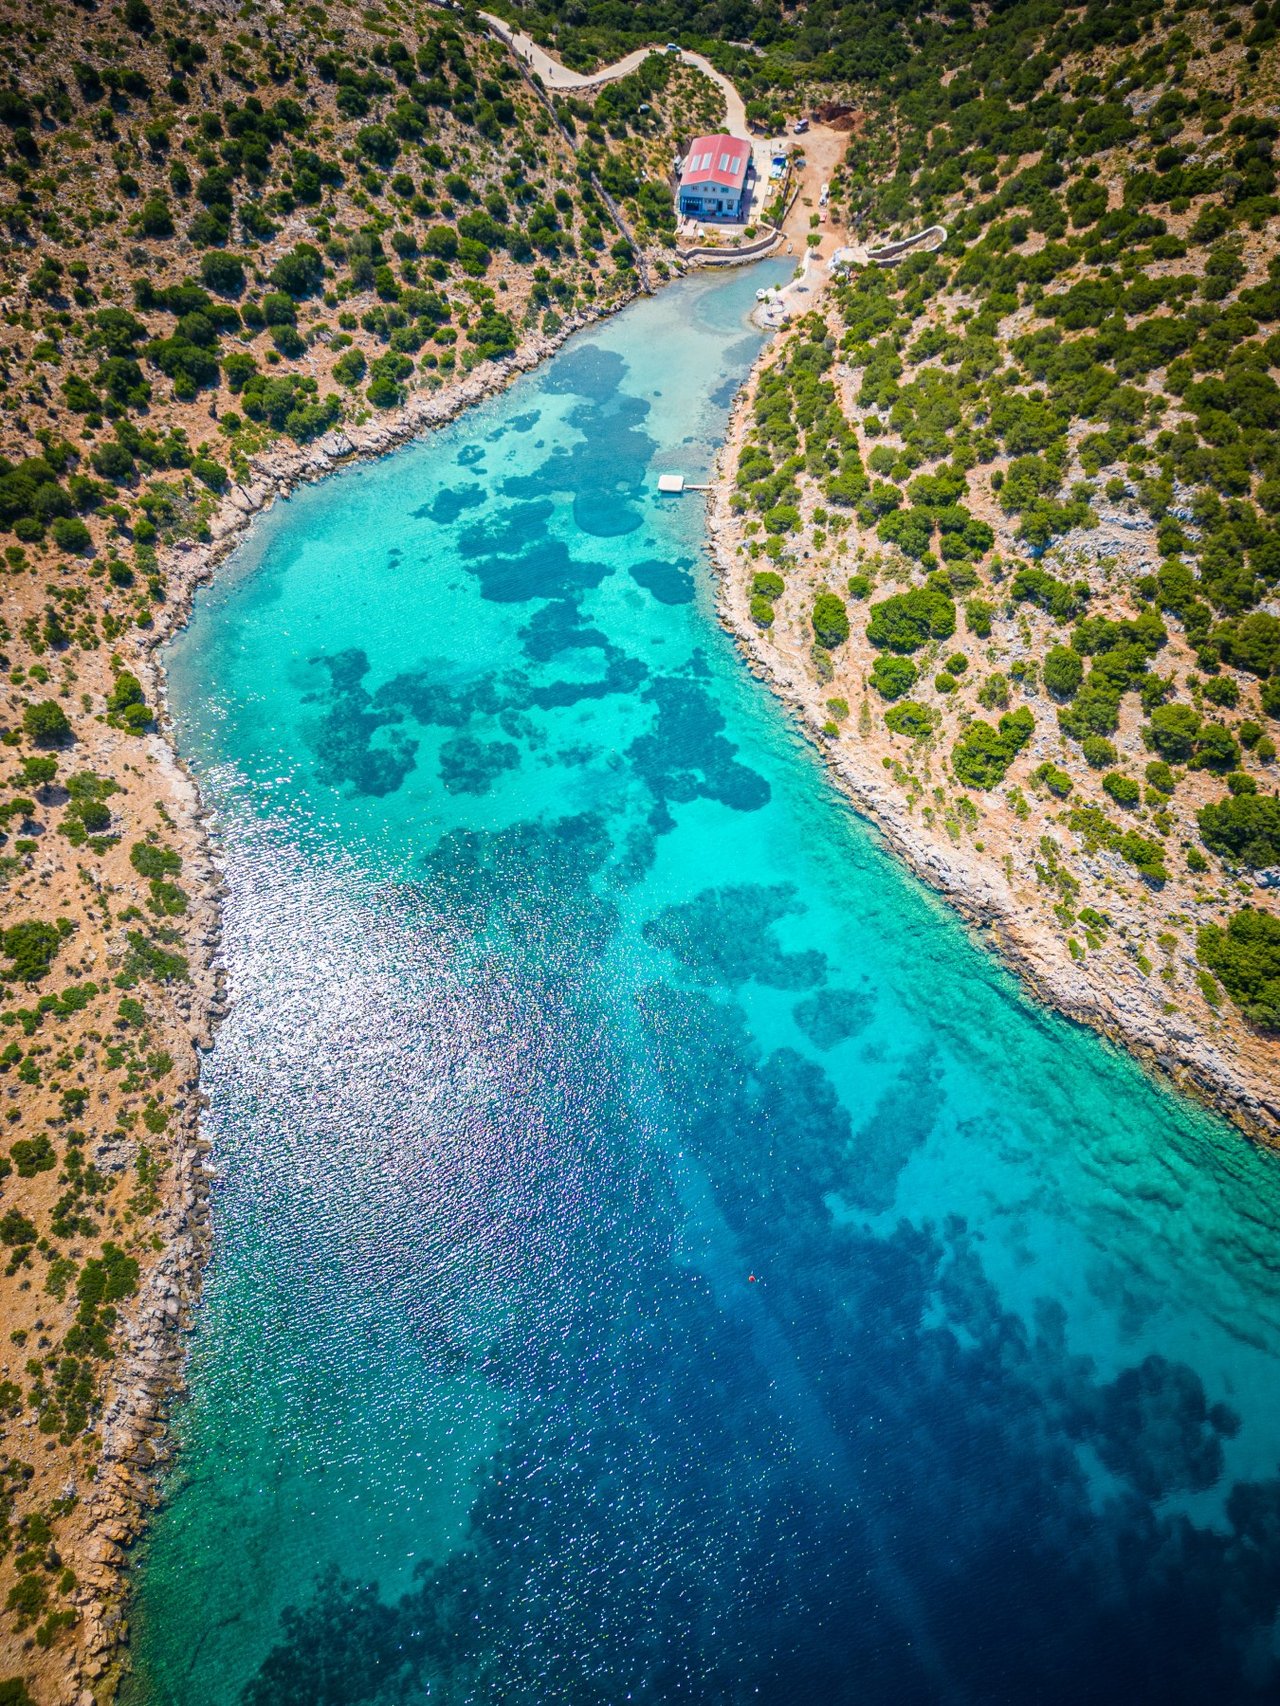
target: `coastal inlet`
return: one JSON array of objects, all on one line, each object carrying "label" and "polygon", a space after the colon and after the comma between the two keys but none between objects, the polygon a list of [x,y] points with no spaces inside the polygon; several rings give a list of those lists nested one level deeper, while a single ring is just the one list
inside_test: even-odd
[{"label": "coastal inlet", "polygon": [[206,593],[169,659],[180,744],[213,807],[227,864],[226,959],[233,1004],[205,1073],[215,1157],[214,1247],[165,1499],[138,1570],[131,1700],[187,1706],[335,1701],[616,1702],[1256,1701],[1276,1698],[1280,1551],[1280,1165],[1098,1040],[1035,1008],[944,908],[888,858],[716,625],[699,502],[659,497],[660,473],[705,479],[733,395],[761,345],[746,317],[770,266],[684,282],[571,341],[544,367],[428,439],[277,505]]}]

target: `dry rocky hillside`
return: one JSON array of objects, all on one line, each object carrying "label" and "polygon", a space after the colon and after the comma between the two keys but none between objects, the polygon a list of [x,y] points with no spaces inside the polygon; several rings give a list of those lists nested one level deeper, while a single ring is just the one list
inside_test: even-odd
[{"label": "dry rocky hillside", "polygon": [[1276,761],[1280,724],[1280,212],[1275,165],[1276,18],[1269,9],[1131,8],[1014,8],[964,55],[936,48],[947,69],[882,103],[850,150],[831,197],[855,231],[898,234],[941,219],[949,235],[940,252],[852,272],[776,342],[737,414],[716,518],[727,612],[763,668],[805,711],[848,788],[917,866],[974,917],[997,928],[1012,959],[1059,1005],[1158,1059],[1257,1134],[1280,1132],[1280,818]]},{"label": "dry rocky hillside", "polygon": [[660,56],[598,94],[546,104],[505,49],[455,15],[426,7],[166,5],[142,0],[84,6],[3,7],[7,54],[0,95],[0,645],[5,679],[0,716],[0,1086],[9,1135],[0,1150],[0,1700],[85,1701],[112,1694],[124,1621],[117,1589],[162,1435],[199,1268],[206,1187],[196,1130],[198,1056],[218,1015],[216,882],[193,791],[161,734],[153,645],[182,610],[196,565],[278,486],[452,411],[535,359],[569,329],[668,273],[674,221],[664,173],[679,138],[717,117],[720,95],[703,76]]}]

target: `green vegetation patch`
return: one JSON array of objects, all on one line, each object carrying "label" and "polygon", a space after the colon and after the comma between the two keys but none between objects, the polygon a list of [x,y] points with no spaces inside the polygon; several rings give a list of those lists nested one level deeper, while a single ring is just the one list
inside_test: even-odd
[{"label": "green vegetation patch", "polygon": [[1001,716],[997,727],[980,720],[969,725],[952,749],[952,765],[958,779],[967,786],[987,791],[1003,781],[1013,760],[1029,741],[1036,725],[1034,716],[1025,706]]},{"label": "green vegetation patch", "polygon": [[1250,1022],[1267,1031],[1280,1030],[1280,919],[1259,909],[1245,906],[1232,915],[1225,929],[1215,924],[1202,926],[1197,935],[1197,953],[1201,963],[1215,973],[1230,996]]}]

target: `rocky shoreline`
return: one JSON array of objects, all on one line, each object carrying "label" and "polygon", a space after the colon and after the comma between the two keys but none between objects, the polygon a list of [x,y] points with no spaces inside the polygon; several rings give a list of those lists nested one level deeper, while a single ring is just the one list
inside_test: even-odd
[{"label": "rocky shoreline", "polygon": [[751,672],[777,695],[821,754],[833,780],[861,814],[872,822],[888,847],[977,930],[1038,1000],[1120,1045],[1259,1142],[1280,1144],[1280,1088],[1274,1075],[1227,1055],[1183,1015],[1167,1015],[1096,957],[1083,964],[1067,959],[1002,873],[999,847],[989,838],[984,851],[951,842],[913,817],[900,791],[892,785],[878,745],[824,734],[826,691],[764,638],[749,612],[752,564],[743,550],[744,533],[728,502],[759,374],[770,353],[767,345],[734,402],[723,448],[717,458],[707,502],[707,529],[720,622],[733,636]]},{"label": "rocky shoreline", "polygon": [[[151,1270],[123,1325],[125,1340],[102,1421],[99,1473],[81,1502],[77,1558],[86,1590],[78,1676],[73,1672],[66,1706],[91,1706],[115,1693],[127,1643],[128,1548],[138,1539],[159,1496],[154,1473],[172,1455],[167,1426],[170,1407],[184,1386],[184,1335],[190,1328],[210,1247],[208,1143],[199,1133],[202,1096],[194,1075],[175,1106],[174,1165],[163,1208],[171,1226],[164,1252]],[[440,391],[415,394],[397,411],[360,426],[334,430],[312,445],[274,447],[251,459],[252,480],[230,486],[210,522],[208,542],[181,541],[166,553],[167,601],[134,662],[150,700],[158,707],[158,734],[150,738],[157,764],[156,787],[183,843],[203,954],[192,966],[192,983],[182,1013],[197,1051],[208,1052],[227,1005],[224,973],[220,964],[222,879],[197,783],[175,748],[160,649],[188,620],[196,590],[243,541],[255,518],[303,484],[317,481],[355,462],[379,457],[453,420],[548,359],[570,336],[624,305],[623,301],[600,311],[574,315],[553,334],[534,334],[505,362],[485,362]]]},{"label": "rocky shoreline", "polygon": [[403,406],[363,425],[336,428],[308,446],[275,446],[251,459],[252,480],[230,484],[208,526],[208,543],[182,541],[168,552],[165,564],[170,600],[148,641],[158,684],[163,688],[163,669],[153,655],[187,621],[195,588],[209,579],[220,562],[241,543],[254,518],[302,485],[318,481],[355,462],[376,459],[456,419],[460,414],[506,389],[519,376],[532,370],[557,351],[570,336],[627,305],[629,296],[596,311],[578,313],[567,318],[555,333],[534,333],[506,361],[483,361],[465,376],[435,392],[416,392]]},{"label": "rocky shoreline", "polygon": [[[927,832],[889,783],[877,752],[825,737],[822,691],[765,641],[750,617],[741,528],[728,507],[732,473],[766,347],[735,402],[707,504],[707,529],[720,621],[735,638],[749,670],[778,696],[822,754],[834,781],[898,856],[984,936],[1038,1000],[1117,1042],[1260,1141],[1280,1141],[1280,1098],[1272,1084],[1229,1058],[1186,1021],[1162,1022],[1120,981],[1063,961],[1044,940],[991,858]],[[67,1695],[79,1706],[110,1695],[130,1632],[126,1616],[128,1547],[138,1537],[158,1496],[153,1471],[168,1460],[167,1414],[183,1383],[183,1334],[189,1327],[209,1249],[207,1143],[199,1136],[199,1087],[193,1079],[182,1102],[183,1140],[167,1208],[175,1230],[126,1326],[128,1338],[104,1420],[100,1476],[84,1502],[88,1585],[97,1596],[86,1610],[82,1668],[95,1687]],[[221,880],[197,786],[173,747],[159,649],[188,619],[195,591],[244,540],[254,519],[297,488],[358,461],[377,458],[457,418],[551,356],[567,338],[625,303],[575,316],[553,334],[535,334],[505,363],[486,362],[447,388],[414,395],[399,411],[364,425],[334,430],[312,445],[274,447],[251,460],[252,479],[230,487],[210,523],[208,541],[174,546],[166,561],[170,598],[137,663],[150,695],[162,709],[159,737],[166,805],[196,853],[190,861],[203,918],[204,961],[194,968],[188,1023],[197,1048],[208,1050],[227,1001],[218,957]]]},{"label": "rocky shoreline", "polygon": [[[227,1003],[224,973],[219,963],[221,878],[198,785],[175,749],[161,649],[188,620],[196,591],[244,541],[255,519],[304,484],[316,482],[356,462],[378,458],[448,423],[537,367],[576,333],[617,312],[641,292],[569,315],[554,333],[535,332],[502,362],[487,361],[438,390],[413,393],[403,406],[359,425],[337,427],[309,445],[277,444],[250,459],[251,479],[230,484],[209,521],[205,541],[181,540],[163,554],[167,599],[139,644],[134,666],[157,713],[158,733],[151,738],[165,805],[180,832],[193,884],[192,908],[200,913],[202,957],[193,960],[191,989],[183,1015],[197,1051],[208,1052]],[[165,1209],[172,1217],[173,1233],[124,1325],[126,1340],[104,1417],[98,1478],[85,1498],[79,1554],[87,1561],[85,1579],[92,1596],[85,1606],[80,1665],[93,1690],[74,1680],[67,1706],[88,1706],[115,1693],[127,1645],[128,1547],[139,1537],[159,1496],[153,1472],[172,1454],[166,1431],[170,1406],[183,1389],[184,1333],[189,1331],[210,1246],[208,1143],[199,1136],[200,1090],[193,1076],[175,1113],[181,1119],[181,1148]]]}]

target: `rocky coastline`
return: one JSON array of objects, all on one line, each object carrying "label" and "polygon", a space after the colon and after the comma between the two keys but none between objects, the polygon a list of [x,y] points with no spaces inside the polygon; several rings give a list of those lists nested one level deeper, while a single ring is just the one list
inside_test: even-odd
[{"label": "rocky coastline", "polygon": [[1210,1040],[1190,1017],[1169,1013],[1098,955],[1080,963],[1068,958],[1033,909],[1020,900],[1000,861],[1007,848],[996,828],[980,847],[954,841],[916,816],[886,768],[883,742],[831,736],[825,689],[797,662],[767,640],[750,615],[752,563],[744,547],[745,533],[730,504],[737,459],[747,432],[756,383],[771,354],[766,345],[735,401],[707,500],[707,531],[720,623],[732,635],[751,673],[776,694],[820,753],[832,779],[860,813],[874,825],[886,845],[978,931],[1038,1001],[1115,1042],[1259,1142],[1280,1144],[1280,1089],[1271,1059],[1247,1058]]},{"label": "rocky coastline", "polygon": [[[531,332],[505,360],[483,362],[437,389],[413,391],[403,405],[358,424],[342,424],[308,445],[279,441],[249,460],[250,478],[227,485],[199,540],[181,538],[162,556],[167,596],[149,631],[138,633],[134,666],[157,713],[157,733],[149,738],[162,799],[180,834],[201,927],[202,958],[193,958],[190,990],[178,998],[196,1050],[208,1052],[228,1001],[220,959],[222,878],[196,781],[175,748],[162,649],[188,619],[196,591],[244,541],[256,518],[303,485],[318,481],[356,462],[379,458],[449,423],[537,367],[575,334],[624,307],[640,293],[638,289],[602,305],[588,305],[565,317],[554,332]],[[180,1153],[165,1205],[174,1233],[124,1323],[125,1340],[104,1415],[98,1477],[83,1501],[77,1556],[86,1563],[80,1659],[73,1659],[67,1705],[86,1706],[113,1696],[127,1658],[128,1549],[138,1538],[159,1495],[154,1471],[169,1461],[168,1415],[183,1386],[184,1347],[210,1246],[208,1144],[199,1134],[200,1084],[195,1073],[183,1087]],[[828,171],[844,139],[819,126],[813,172]],[[793,238],[800,229],[798,207],[791,223]],[[673,278],[688,270],[677,263]]]},{"label": "rocky coastline", "polygon": [[[951,843],[916,820],[888,779],[877,748],[828,738],[821,689],[766,641],[751,619],[742,530],[728,503],[732,477],[766,347],[736,399],[707,502],[708,546],[716,578],[718,614],[754,676],[779,697],[821,754],[835,783],[899,858],[974,927],[1037,999],[1116,1042],[1258,1140],[1280,1142],[1280,1099],[1274,1084],[1205,1039],[1189,1021],[1171,1024],[1104,970],[1065,963],[1003,878],[996,858]],[[111,1695],[120,1674],[129,1632],[126,1610],[128,1554],[158,1497],[154,1470],[168,1462],[167,1419],[183,1383],[183,1334],[189,1330],[210,1245],[208,1145],[199,1135],[199,1086],[193,1077],[181,1105],[183,1138],[166,1207],[174,1233],[126,1323],[126,1342],[103,1421],[100,1475],[83,1502],[85,1577],[94,1597],[86,1608],[80,1672],[65,1700],[84,1706]],[[171,596],[136,663],[151,697],[161,707],[158,780],[189,854],[203,929],[204,961],[194,966],[187,1019],[196,1048],[207,1052],[227,1005],[219,960],[221,878],[198,788],[173,747],[160,648],[188,619],[195,591],[243,541],[255,518],[302,485],[402,447],[504,389],[609,310],[575,315],[553,334],[532,335],[505,363],[487,362],[439,391],[415,393],[402,408],[372,422],[336,429],[308,447],[275,446],[252,459],[250,480],[230,486],[210,521],[204,542],[183,541],[170,550],[165,567]]]},{"label": "rocky coastline", "polygon": [[[70,1706],[89,1706],[115,1694],[129,1637],[127,1610],[129,1549],[139,1537],[159,1496],[155,1472],[171,1458],[167,1418],[183,1387],[184,1337],[190,1329],[210,1245],[208,1144],[198,1129],[203,1098],[193,1073],[175,1107],[174,1167],[165,1192],[166,1246],[123,1321],[123,1340],[102,1422],[98,1475],[82,1499],[74,1555],[86,1590],[78,1665],[73,1663],[62,1698]],[[157,760],[153,780],[183,846],[203,957],[193,961],[191,987],[179,998],[194,1047],[202,1054],[211,1048],[228,1000],[220,961],[222,876],[197,784],[174,746],[161,648],[187,621],[197,589],[242,542],[255,519],[298,488],[358,461],[380,457],[457,418],[548,358],[566,339],[623,304],[570,317],[554,334],[532,334],[506,362],[484,362],[445,388],[413,394],[402,407],[372,422],[334,430],[311,446],[275,446],[252,458],[250,481],[231,485],[209,523],[207,541],[183,540],[169,550],[164,564],[170,597],[133,661],[150,699],[158,708],[158,732],[149,741]]]},{"label": "rocky coastline", "polygon": [[[1038,1000],[1114,1041],[1259,1141],[1280,1142],[1280,1097],[1273,1081],[1210,1041],[1188,1020],[1171,1021],[1097,960],[1085,967],[1065,960],[1002,876],[995,849],[956,845],[918,820],[889,781],[877,746],[824,735],[823,692],[765,639],[749,615],[750,589],[741,525],[728,505],[733,476],[766,346],[736,399],[707,502],[708,547],[716,578],[718,614],[754,676],[778,696],[819,751],[834,781],[899,858],[974,927]],[[207,1144],[199,1135],[199,1082],[193,1078],[183,1103],[183,1139],[168,1206],[174,1233],[126,1325],[127,1341],[104,1418],[100,1476],[84,1501],[86,1582],[96,1594],[85,1613],[81,1685],[65,1697],[79,1706],[107,1697],[118,1677],[129,1632],[126,1610],[128,1547],[137,1539],[158,1496],[154,1471],[168,1460],[167,1417],[183,1381],[183,1333],[188,1330],[209,1248]],[[251,459],[251,479],[230,486],[207,526],[208,538],[171,547],[165,566],[170,597],[136,664],[161,712],[157,744],[167,807],[184,834],[202,913],[205,960],[195,967],[187,1019],[197,1048],[208,1050],[227,1002],[218,956],[221,880],[197,786],[173,748],[160,648],[187,621],[195,591],[243,541],[255,518],[300,487],[356,462],[380,457],[453,420],[531,370],[611,308],[572,316],[553,334],[535,334],[504,362],[486,362],[439,391],[414,393],[403,407],[371,422],[334,429],[312,445],[277,445]]]}]

